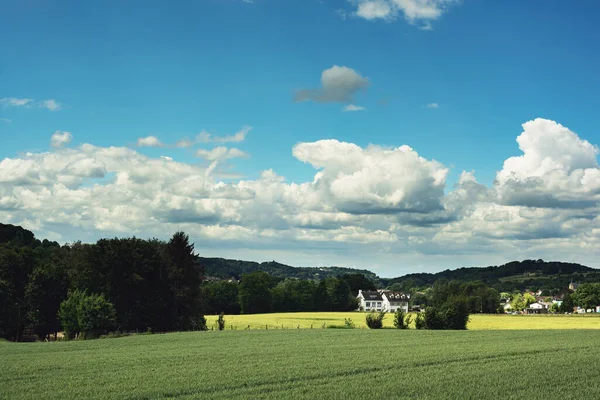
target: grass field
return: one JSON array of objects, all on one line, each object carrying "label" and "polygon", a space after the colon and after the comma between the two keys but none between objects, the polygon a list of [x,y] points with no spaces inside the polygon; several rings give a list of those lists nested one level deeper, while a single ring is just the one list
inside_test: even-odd
[{"label": "grass field", "polygon": [[[365,319],[365,313],[354,312],[342,313],[331,312],[333,313],[292,313],[241,315],[225,316],[227,330],[233,329],[244,330],[250,325],[250,329],[283,329],[297,329],[298,325],[302,329],[313,327],[313,329],[320,328],[325,324],[326,326],[335,325],[344,325],[344,318],[350,318],[359,328],[366,328]],[[475,314],[470,316],[470,321],[467,329],[477,330],[520,329],[524,330],[535,329],[600,329],[600,315],[480,315]],[[393,314],[387,314],[384,320],[384,326],[393,326]],[[216,327],[216,316],[207,316],[207,322],[210,327]]]},{"label": "grass field", "polygon": [[508,331],[432,331],[303,329],[299,330],[264,330],[178,333],[159,335],[141,335],[114,339],[29,344],[0,342],[0,399],[286,399],[374,399],[407,398],[440,399],[600,399],[600,380],[598,332],[590,330]]}]

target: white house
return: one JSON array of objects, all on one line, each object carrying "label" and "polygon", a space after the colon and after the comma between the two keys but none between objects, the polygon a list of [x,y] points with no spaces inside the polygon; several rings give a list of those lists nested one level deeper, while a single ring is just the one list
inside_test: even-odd
[{"label": "white house", "polygon": [[385,290],[371,291],[365,291],[359,290],[357,297],[359,301],[359,310],[372,311],[378,311],[395,312],[398,308],[402,308],[404,312],[408,312],[408,303],[410,299],[410,295],[402,293]]},{"label": "white house", "polygon": [[528,305],[530,306],[526,309],[526,313],[531,314],[536,314],[547,313],[548,311],[548,303],[538,302]]}]

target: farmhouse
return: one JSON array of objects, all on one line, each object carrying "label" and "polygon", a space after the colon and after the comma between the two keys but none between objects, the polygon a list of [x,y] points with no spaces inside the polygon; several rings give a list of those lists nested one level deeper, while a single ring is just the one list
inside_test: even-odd
[{"label": "farmhouse", "polygon": [[378,311],[395,312],[398,308],[402,308],[404,312],[408,312],[408,304],[410,297],[408,294],[386,290],[370,291],[365,291],[359,290],[357,297],[359,301],[359,310],[372,311]]}]

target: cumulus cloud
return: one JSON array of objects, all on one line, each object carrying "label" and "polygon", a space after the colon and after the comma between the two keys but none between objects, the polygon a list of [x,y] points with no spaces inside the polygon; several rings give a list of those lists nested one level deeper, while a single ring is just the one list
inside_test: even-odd
[{"label": "cumulus cloud", "polygon": [[146,136],[148,137],[139,138],[137,142],[137,146],[140,147],[162,147],[163,145],[161,141],[155,136]]},{"label": "cumulus cloud", "polygon": [[495,185],[501,204],[551,208],[581,208],[587,206],[595,206],[600,200],[600,170],[597,161],[598,148],[565,127],[553,121],[539,118],[523,124],[523,132],[516,140],[523,155],[508,158],[504,163],[502,170],[497,173]]},{"label": "cumulus cloud", "polygon": [[336,65],[323,71],[321,77],[321,87],[316,89],[305,89],[297,91],[295,94],[294,100],[298,102],[305,101],[312,101],[322,103],[352,103],[356,94],[360,91],[369,86],[369,80],[365,77],[361,76],[358,72],[351,68]]},{"label": "cumulus cloud", "polygon": [[596,158],[599,149],[569,129],[553,121],[537,119],[525,123],[517,141],[522,154],[507,158],[492,185],[479,184],[473,171],[463,171],[453,187],[447,187],[449,168],[434,160],[424,158],[414,149],[406,145],[396,147],[366,146],[334,140],[299,143],[292,149],[293,157],[314,168],[314,177],[292,183],[272,170],[263,171],[257,179],[222,179],[216,167],[224,159],[246,156],[241,150],[224,146],[199,150],[198,155],[211,163],[207,166],[177,162],[168,157],[149,158],[133,149],[118,147],[99,147],[89,144],[66,146],[73,138],[68,132],[56,132],[52,137],[53,149],[47,152],[27,153],[0,161],[0,220],[35,227],[38,234],[72,240],[79,238],[81,233],[98,236],[127,235],[162,236],[182,228],[207,249],[263,249],[267,259],[272,251],[329,254],[332,260],[346,260],[355,250],[357,259],[384,260],[391,266],[400,257],[422,264],[426,257],[442,257],[451,253],[454,267],[459,260],[505,260],[528,257],[543,258],[579,254],[597,258],[600,245],[600,171]]},{"label": "cumulus cloud", "polygon": [[426,106],[426,108],[435,109],[439,108],[439,104],[434,102],[435,103],[428,103]]},{"label": "cumulus cloud", "polygon": [[457,0],[348,0],[357,7],[353,15],[369,20],[375,20],[379,19],[386,20],[392,20],[401,15],[410,23],[422,22],[422,29],[431,30],[431,21],[436,20],[442,16],[447,10],[449,6],[457,2]]},{"label": "cumulus cloud", "polygon": [[58,148],[66,145],[70,143],[72,139],[72,135],[70,132],[66,132],[56,131],[51,137],[51,146],[55,148]]}]

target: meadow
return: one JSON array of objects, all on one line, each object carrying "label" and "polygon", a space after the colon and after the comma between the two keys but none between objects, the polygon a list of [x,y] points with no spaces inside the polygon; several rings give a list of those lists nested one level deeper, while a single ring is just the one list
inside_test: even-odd
[{"label": "meadow", "polygon": [[[249,328],[254,329],[309,329],[315,329],[335,325],[344,325],[345,318],[350,318],[358,328],[366,328],[365,319],[366,313],[356,312],[307,312],[303,313],[283,313],[240,315],[225,315],[226,330],[234,329],[241,330]],[[468,330],[490,330],[517,329],[522,330],[543,329],[600,329],[600,315],[589,314],[579,315],[489,315],[471,314]],[[209,327],[216,329],[217,316],[207,316],[207,323]],[[387,314],[384,320],[384,327],[393,327],[393,314]]]},{"label": "meadow", "polygon": [[485,398],[522,399],[547,399],[600,398],[600,370],[597,366],[600,350],[597,344],[598,332],[591,330],[547,330],[461,331],[371,330],[363,329],[341,330],[329,329],[220,331],[142,335],[100,340],[41,343],[18,343],[0,342],[0,398],[5,399],[265,399],[345,399],[364,398],[481,399]]}]

